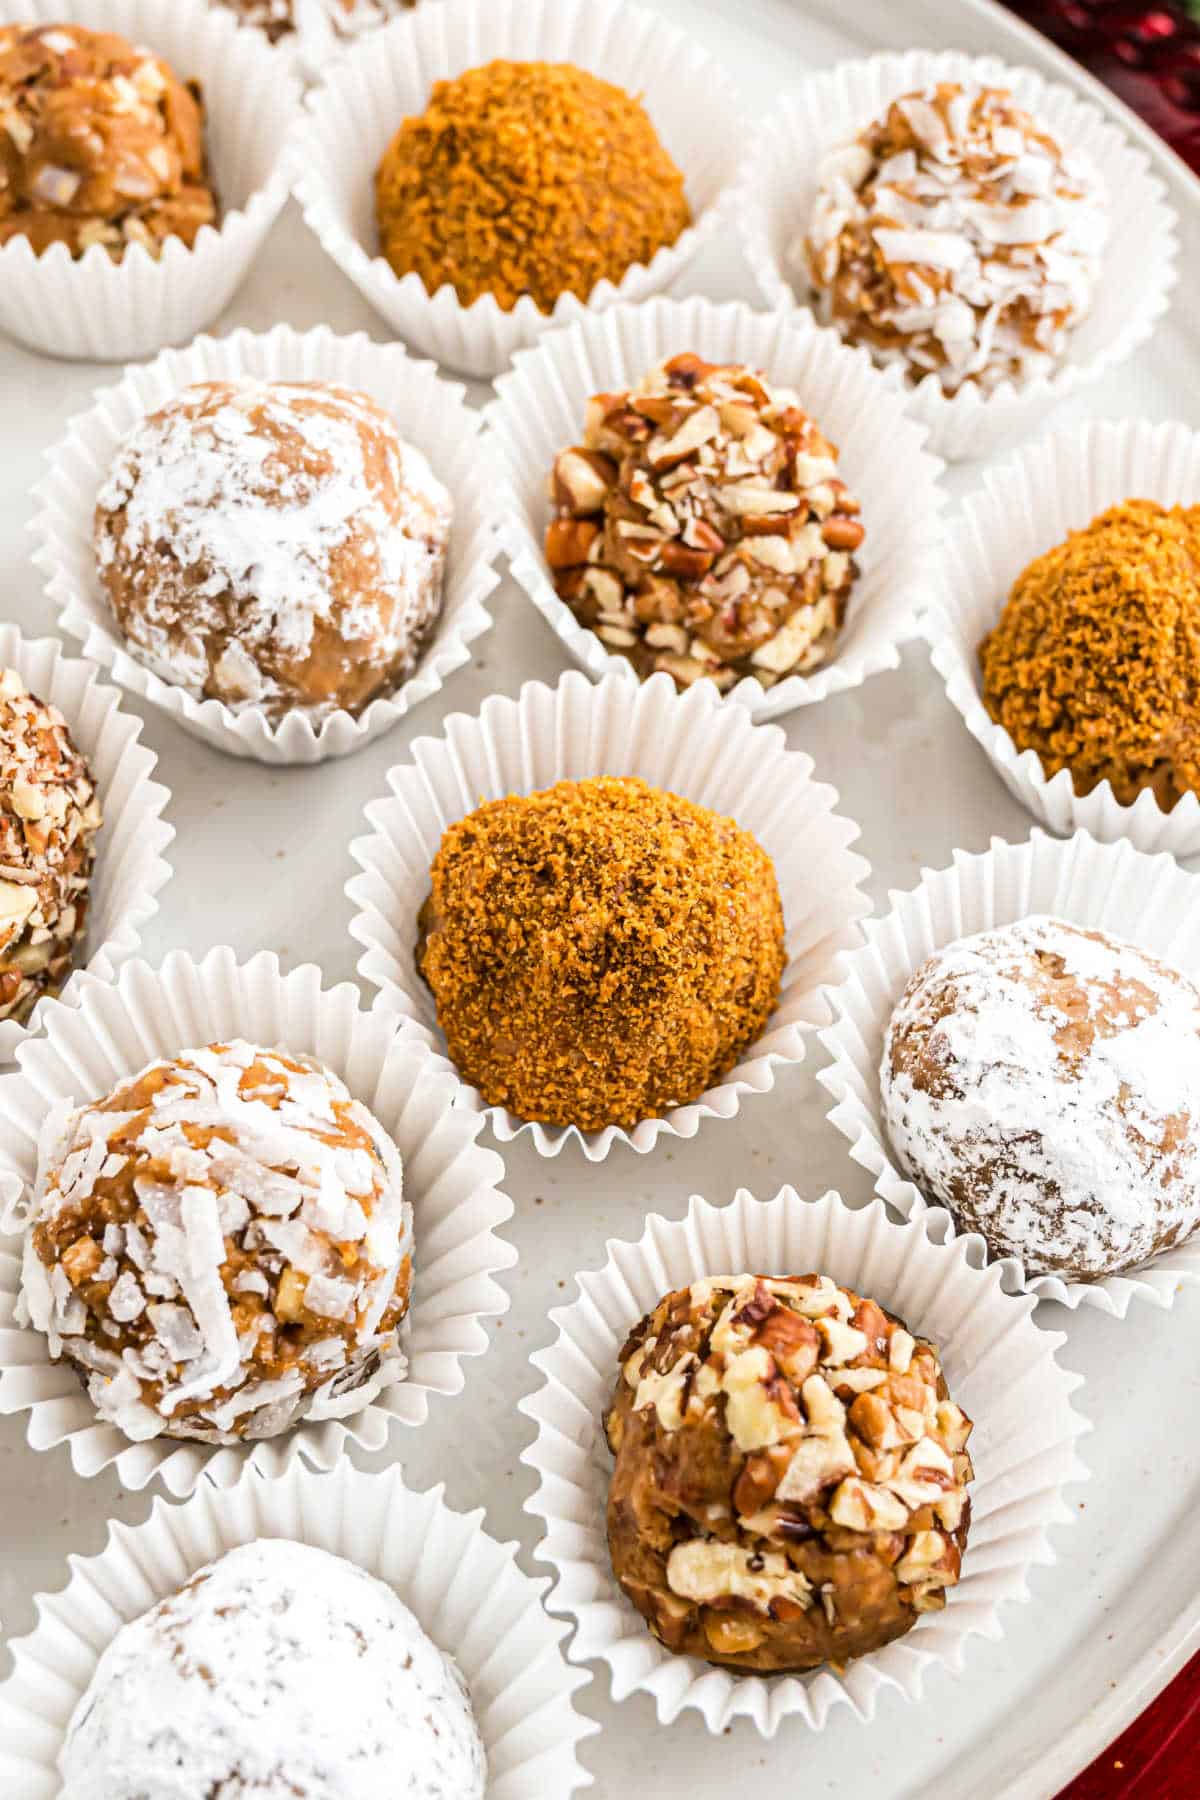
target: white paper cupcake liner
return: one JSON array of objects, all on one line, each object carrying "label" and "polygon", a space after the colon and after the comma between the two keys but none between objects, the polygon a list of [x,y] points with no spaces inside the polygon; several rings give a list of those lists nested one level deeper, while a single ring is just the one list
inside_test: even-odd
[{"label": "white paper cupcake liner", "polygon": [[639,686],[610,678],[595,686],[571,672],[554,688],[526,682],[516,700],[492,696],[477,716],[452,715],[442,738],[418,738],[410,747],[411,762],[388,771],[390,794],[366,807],[369,834],[353,841],[350,853],[361,869],[345,890],[357,909],[350,932],[366,949],[358,964],[360,976],[379,990],[380,1004],[414,1019],[444,1054],[433,998],[416,969],[417,916],[429,889],[429,868],[447,827],[489,799],[543,790],[559,780],[601,775],[633,776],[736,819],[772,857],[782,900],[787,958],[778,1005],[764,1031],[733,1069],[696,1101],[623,1130],[613,1125],[593,1132],[524,1121],[463,1084],[464,1103],[486,1115],[501,1142],[527,1132],[541,1155],[554,1156],[573,1140],[590,1161],[601,1161],[618,1142],[644,1154],[664,1135],[692,1138],[705,1117],[733,1118],[744,1094],[770,1091],[777,1065],[803,1059],[806,1032],[829,1017],[818,991],[838,965],[839,952],[862,941],[858,920],[871,909],[861,887],[870,866],[846,847],[860,835],[858,827],[836,814],[837,792],[814,779],[811,758],[788,750],[778,727],[754,727],[743,709],[722,709],[712,684],[701,684],[680,698],[665,674]]},{"label": "white paper cupcake liner", "polygon": [[1176,219],[1149,161],[1102,112],[1065,85],[1048,82],[1032,70],[957,51],[914,51],[846,62],[811,76],[769,119],[733,202],[747,259],[768,305],[779,310],[809,309],[805,279],[790,266],[789,253],[811,217],[821,161],[830,150],[852,139],[897,96],[938,81],[966,81],[1004,87],[1063,144],[1090,155],[1107,188],[1112,216],[1102,277],[1091,313],[1073,333],[1067,359],[1053,374],[1017,387],[1008,381],[986,396],[969,384],[949,398],[932,374],[908,390],[910,413],[929,427],[932,447],[951,460],[989,455],[1000,443],[1030,429],[1057,402],[1115,368],[1148,339],[1166,307],[1176,276]]},{"label": "white paper cupcake liner", "polygon": [[580,440],[587,400],[593,393],[622,391],[667,357],[690,349],[715,362],[744,362],[763,369],[777,384],[797,389],[802,404],[840,451],[839,472],[861,504],[867,539],[857,556],[862,572],[852,591],[846,623],[828,662],[810,674],[787,677],[769,689],[748,676],[728,696],[762,720],[859,685],[872,674],[899,666],[899,646],[914,634],[914,612],[927,601],[940,549],[941,462],[923,451],[924,429],[905,417],[906,400],[896,374],[876,371],[865,352],[836,343],[796,315],[767,317],[739,303],[659,299],[641,306],[623,306],[550,335],[536,348],[519,355],[484,415],[504,463],[502,535],[513,573],[574,658],[598,678],[610,672],[634,683],[639,679],[629,660],[608,650],[557,595],[543,556],[543,536],[552,511],[545,485],[557,451]]},{"label": "white paper cupcake liner", "polygon": [[23,1048],[19,1072],[0,1078],[0,1206],[9,1231],[19,1228],[36,1168],[38,1132],[53,1106],[96,1098],[158,1056],[234,1037],[312,1055],[342,1078],[351,1093],[372,1111],[399,1148],[416,1222],[412,1303],[401,1338],[408,1378],[381,1390],[361,1411],[345,1419],[302,1423],[288,1433],[248,1446],[215,1447],[163,1437],[133,1444],[115,1427],[99,1419],[71,1364],[51,1361],[44,1336],[16,1323],[20,1245],[11,1237],[0,1251],[0,1414],[26,1413],[28,1441],[37,1450],[67,1443],[75,1471],[87,1477],[115,1464],[124,1486],[140,1490],[157,1474],[175,1496],[192,1492],[205,1474],[220,1486],[235,1482],[246,1467],[280,1475],[302,1456],[320,1470],[333,1467],[348,1440],[374,1452],[384,1447],[391,1423],[419,1427],[427,1416],[430,1394],[457,1394],[464,1385],[463,1359],[486,1352],[488,1340],[482,1321],[505,1312],[509,1299],[494,1277],[517,1259],[496,1231],[512,1215],[512,1203],[498,1188],[504,1168],[498,1155],[477,1145],[481,1121],[455,1102],[461,1086],[447,1065],[396,1014],[367,1013],[351,983],[324,990],[314,964],[283,974],[276,957],[264,952],[240,966],[232,950],[222,946],[198,961],[174,951],[158,969],[138,960],[126,964],[112,985],[81,977],[71,1003],[45,1008],[43,1036]]},{"label": "white paper cupcake liner", "polygon": [[[424,5],[364,40],[333,66],[293,133],[288,155],[291,183],[310,226],[334,260],[401,337],[444,364],[478,377],[492,377],[547,328],[625,300],[638,301],[671,285],[725,219],[724,201],[744,159],[748,135],[736,96],[721,65],[690,34],[623,0],[445,0],[437,6]],[[497,58],[572,63],[640,96],[666,148],[682,171],[695,223],[645,265],[633,266],[617,284],[601,281],[584,302],[565,293],[547,315],[526,295],[508,312],[489,294],[464,307],[448,283],[431,295],[416,272],[398,278],[378,251],[373,179],[384,150],[404,118],[424,111],[434,83]]]},{"label": "white paper cupcake liner", "polygon": [[513,1544],[501,1544],[482,1529],[483,1509],[464,1515],[445,1505],[442,1486],[420,1493],[405,1487],[399,1469],[371,1476],[344,1465],[333,1474],[317,1475],[298,1469],[275,1481],[252,1476],[224,1493],[205,1484],[182,1506],[156,1500],[147,1521],[135,1527],[113,1522],[105,1549],[91,1558],[70,1557],[70,1576],[62,1590],[37,1597],[37,1627],[14,1645],[14,1670],[0,1688],[0,1787],[15,1800],[53,1800],[62,1787],[57,1765],[69,1722],[104,1650],[120,1628],[182,1586],[198,1569],[230,1550],[264,1537],[295,1540],[347,1559],[393,1588],[436,1644],[455,1658],[466,1680],[489,1762],[488,1800],[562,1800],[591,1783],[577,1758],[578,1744],[597,1728],[576,1713],[572,1696],[589,1678],[567,1666],[559,1644],[566,1628],[547,1617],[539,1599],[549,1582],[527,1578],[516,1564]]},{"label": "white paper cupcake liner", "polygon": [[1054,832],[1067,833],[1083,828],[1102,840],[1128,839],[1138,850],[1188,856],[1200,850],[1200,797],[1188,792],[1170,812],[1163,812],[1151,791],[1142,792],[1131,807],[1118,801],[1107,779],[1085,797],[1077,797],[1069,770],[1063,769],[1050,778],[1035,750],[1019,752],[1007,730],[993,721],[983,703],[979,644],[998,621],[1014,580],[1033,559],[1055,547],[1109,506],[1130,498],[1154,499],[1165,505],[1200,503],[1200,434],[1181,424],[1130,420],[1091,422],[1045,437],[984,474],[982,487],[965,502],[949,526],[932,604],[922,624],[948,695],[1014,797]]},{"label": "white paper cupcake liner", "polygon": [[[925,1215],[933,1235],[946,1242],[954,1239],[976,1266],[988,1261],[987,1243],[978,1233],[958,1233],[948,1210],[928,1203],[917,1186],[901,1175],[892,1156],[881,1115],[878,1071],[890,1014],[911,976],[934,951],[960,938],[1033,915],[1049,915],[1121,936],[1194,978],[1200,975],[1200,883],[1166,855],[1148,857],[1125,843],[1106,846],[1082,831],[1065,843],[1035,830],[1026,842],[1014,844],[995,839],[985,854],[956,853],[950,868],[925,872],[914,891],[891,895],[891,911],[865,925],[866,945],[846,959],[841,984],[829,995],[836,1017],[819,1036],[831,1059],[817,1077],[836,1102],[828,1117],[849,1142],[851,1156],[873,1176],[877,1192],[906,1219]],[[1093,1283],[1067,1281],[1056,1275],[1028,1276],[1017,1258],[996,1259],[990,1263],[1008,1291],[1124,1317],[1134,1298],[1169,1309],[1181,1284],[1200,1282],[1200,1235],[1135,1270]]]},{"label": "white paper cupcake liner", "polygon": [[242,281],[287,196],[282,150],[299,101],[299,89],[259,33],[241,29],[230,12],[201,0],[75,0],[65,9],[58,0],[0,0],[0,24],[62,22],[117,33],[162,55],[182,79],[197,78],[203,89],[210,168],[220,207],[218,227],[203,226],[190,251],[179,238],[169,238],[157,260],[135,244],[116,263],[97,245],[75,261],[61,244],[37,258],[26,239],[17,237],[0,249],[0,329],[34,349],[57,357],[118,362],[152,355],[165,344],[185,342],[219,315]]},{"label": "white paper cupcake liner", "polygon": [[[0,625],[0,668],[14,668],[34,695],[59,709],[93,774],[104,820],[95,842],[96,858],[91,885],[87,928],[79,964],[63,990],[70,998],[83,970],[106,981],[140,946],[142,928],[158,912],[158,895],[172,874],[163,854],[175,835],[164,815],[170,796],[166,787],[152,779],[158,759],[140,740],[142,721],[122,709],[117,689],[99,683],[94,666],[66,655],[56,639],[25,640],[15,625]],[[50,1001],[41,1000],[24,1026],[10,1020],[0,1021],[0,1062],[10,1061],[20,1043],[39,1030]]]},{"label": "white paper cupcake liner", "polygon": [[[972,1637],[1001,1638],[1000,1606],[1027,1598],[1030,1570],[1055,1561],[1047,1531],[1074,1518],[1061,1489],[1088,1477],[1075,1445],[1089,1426],[1071,1404],[1082,1379],[1058,1366],[1055,1354],[1066,1338],[1033,1326],[1033,1302],[1004,1295],[997,1270],[973,1268],[961,1244],[936,1245],[920,1223],[896,1225],[879,1202],[853,1211],[834,1192],[809,1203],[788,1186],[768,1202],[741,1191],[722,1208],[693,1196],[686,1218],[674,1223],[652,1214],[638,1242],[609,1241],[604,1268],[578,1276],[579,1298],[551,1314],[558,1338],[531,1359],[546,1379],[542,1388],[519,1404],[539,1429],[522,1458],[541,1478],[526,1508],[546,1525],[536,1556],[553,1567],[558,1581],[546,1604],[576,1621],[570,1659],[607,1663],[615,1701],[648,1692],[664,1725],[694,1708],[714,1735],[744,1717],[769,1738],[789,1716],[820,1730],[841,1705],[870,1721],[886,1689],[918,1700],[928,1671],[939,1665],[960,1672]],[[620,1349],[629,1331],[664,1293],[706,1276],[746,1272],[786,1275],[816,1270],[874,1299],[938,1344],[951,1393],[976,1425],[969,1445],[977,1476],[971,1487],[972,1521],[959,1584],[949,1591],[946,1610],[925,1614],[906,1636],[840,1671],[828,1667],[803,1676],[741,1676],[665,1650],[620,1591],[607,1554],[605,1512],[611,1465],[601,1422],[617,1381]]]},{"label": "white paper cupcake liner", "polygon": [[[82,642],[87,654],[110,669],[122,684],[162,708],[187,730],[228,753],[274,763],[314,763],[354,752],[390,728],[470,660],[470,647],[492,624],[485,601],[500,579],[492,565],[496,549],[496,484],[491,452],[480,436],[480,415],[465,404],[462,385],[441,380],[431,364],[408,357],[402,346],[375,344],[362,333],[340,338],[324,326],[301,334],[282,324],[263,336],[240,330],[221,338],[202,337],[185,350],[165,352],[148,366],[128,370],[120,384],[101,390],[92,409],[70,421],[65,437],[48,453],[50,471],[34,491],[41,506],[31,525],[38,543],[33,558],[48,578],[46,590],[64,630]],[[98,578],[93,547],[93,518],[97,495],[120,442],[137,421],[191,382],[245,376],[270,379],[331,381],[366,391],[388,411],[402,436],[421,449],[452,496],[454,512],[442,610],[414,674],[394,693],[375,700],[357,717],[340,710],[317,725],[298,712],[273,725],[258,707],[235,712],[216,699],[200,700],[154,673],[128,652]]]}]

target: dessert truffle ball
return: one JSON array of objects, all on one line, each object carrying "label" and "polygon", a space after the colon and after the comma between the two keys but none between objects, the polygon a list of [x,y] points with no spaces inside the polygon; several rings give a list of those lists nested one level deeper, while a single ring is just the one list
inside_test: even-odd
[{"label": "dessert truffle ball", "polygon": [[415,272],[431,294],[448,283],[465,306],[490,293],[507,312],[526,294],[547,314],[566,291],[585,300],[601,279],[618,283],[632,265],[649,263],[660,248],[674,243],[691,219],[682,175],[662,145],[641,100],[573,65],[498,60],[435,84],[425,113],[404,120],[385,152],[376,176],[376,206],[381,252],[399,277]]},{"label": "dessert truffle ball", "polygon": [[85,931],[96,834],[101,824],[101,810],[92,773],[74,743],[61,712],[30,694],[16,670],[0,668],[0,1019],[24,1022],[41,996],[56,993],[66,980]]},{"label": "dessert truffle ball", "polygon": [[220,1444],[275,1436],[303,1417],[321,1421],[357,1411],[405,1370],[396,1335],[408,1305],[412,1268],[412,1208],[403,1198],[400,1156],[381,1126],[335,1075],[310,1059],[233,1040],[153,1063],[100,1099],[48,1124],[23,1258],[22,1291],[29,1321],[49,1337],[51,1354],[74,1363],[101,1417],[139,1441],[163,1435]]},{"label": "dessert truffle ball", "polygon": [[229,1551],[148,1612],[122,1627],[103,1654],[70,1722],[60,1760],[65,1800],[178,1800],[184,1795],[239,1800],[483,1800],[486,1778],[484,1751],[462,1675],[388,1586],[342,1558],[288,1539],[261,1539]]},{"label": "dessert truffle ball", "polygon": [[121,445],[98,497],[93,535],[101,583],[132,654],[165,680],[201,699],[217,699],[236,712],[259,707],[273,725],[295,711],[318,723],[340,708],[355,714],[408,679],[440,610],[451,515],[451,499],[420,452],[402,440],[387,412],[364,394],[329,383],[243,380],[198,383],[137,424]]},{"label": "dessert truffle ball", "polygon": [[1017,577],[998,623],[980,647],[984,702],[992,718],[1008,731],[1019,751],[1034,750],[1049,776],[1068,768],[1077,794],[1086,795],[1107,779],[1120,803],[1131,804],[1149,788],[1162,809],[1169,811],[1186,792],[1200,792],[1200,506],[1166,509],[1151,500],[1129,500],[1110,509],[1037,559]]},{"label": "dessert truffle ball", "polygon": [[910,1630],[920,1614],[944,1606],[946,1589],[957,1584],[969,1526],[970,1421],[949,1396],[937,1351],[877,1305],[817,1273],[779,1280],[748,1274],[700,1280],[668,1295],[638,1325],[621,1351],[621,1372],[604,1428],[615,1460],[608,1500],[608,1536],[613,1568],[621,1587],[667,1649],[747,1671],[799,1671],[868,1654]]},{"label": "dessert truffle ball", "polygon": [[244,23],[261,29],[273,43],[290,39],[297,33],[317,46],[352,38],[381,25],[416,4],[418,0],[217,0],[220,4],[237,13]]},{"label": "dessert truffle ball", "polygon": [[1051,1273],[1086,1283],[1135,1266],[1190,1237],[1200,1222],[1200,990],[1191,980],[1123,941],[1052,918],[1034,917],[957,941],[936,953],[914,975],[895,1008],[886,1036],[880,1074],[884,1123],[899,1165],[931,1202],[948,1207],[961,1230],[981,1233],[994,1256],[1019,1258],[1030,1275]]},{"label": "dessert truffle ball", "polygon": [[762,373],[739,365],[713,365],[688,352],[652,371],[631,392],[596,395],[589,402],[582,443],[557,456],[550,483],[555,512],[544,545],[558,593],[607,648],[627,657],[642,676],[665,670],[681,688],[705,677],[725,691],[746,675],[766,685],[817,668],[833,651],[858,569],[853,556],[865,537],[857,500],[839,477],[837,453],[791,390],[773,387]]},{"label": "dessert truffle ball", "polygon": [[488,803],[446,830],[431,870],[431,893],[421,913],[417,965],[433,992],[452,1060],[488,1103],[508,1108],[522,1118],[594,1131],[611,1124],[625,1127],[694,1100],[730,1069],[763,1028],[775,1004],[785,959],[782,910],[772,863],[753,837],[730,820],[636,779],[600,777]]},{"label": "dessert truffle ball", "polygon": [[116,261],[134,244],[157,256],[168,238],[177,237],[190,247],[203,225],[216,222],[218,204],[207,172],[202,101],[196,83],[184,83],[162,59],[116,35],[72,25],[17,25],[0,25],[0,246],[19,235],[28,239],[37,255],[60,241],[76,257],[98,244]]},{"label": "dessert truffle ball", "polygon": [[1052,372],[1067,355],[1072,331],[1089,311],[1097,288],[1109,222],[1108,202],[1088,157],[1064,148],[1004,90],[943,83],[897,99],[853,141],[827,158],[806,237],[793,248],[793,261],[812,278],[818,315],[883,363],[900,363],[914,383],[932,373],[948,395],[971,382],[987,393],[1006,380],[1018,385]]}]

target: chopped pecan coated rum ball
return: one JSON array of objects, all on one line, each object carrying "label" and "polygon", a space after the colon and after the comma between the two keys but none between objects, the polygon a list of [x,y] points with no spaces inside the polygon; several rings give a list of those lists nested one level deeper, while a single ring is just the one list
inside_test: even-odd
[{"label": "chopped pecan coated rum ball", "polygon": [[135,243],[156,256],[172,235],[190,246],[203,225],[216,223],[217,201],[207,172],[202,101],[195,85],[183,83],[162,59],[116,35],[70,25],[0,26],[0,245],[24,235],[38,255],[59,241],[76,257],[98,244],[116,261]]},{"label": "chopped pecan coated rum ball", "polygon": [[377,696],[390,693],[411,674],[440,611],[452,507],[450,497],[421,452],[401,439],[389,414],[366,394],[331,383],[246,380],[190,386],[132,428],[119,448],[96,501],[94,539],[100,580],[130,651],[165,681],[239,712],[260,707],[274,725],[296,711],[318,724],[339,708],[357,715]]},{"label": "chopped pecan coated rum ball", "polygon": [[492,1104],[506,1107],[522,1118],[594,1131],[610,1124],[626,1127],[698,1098],[761,1032],[776,1002],[784,961],[782,910],[772,863],[752,836],[733,821],[635,779],[600,777],[488,803],[447,830],[431,869],[431,895],[421,912],[418,964],[436,999],[438,1019],[459,1072]]},{"label": "chopped pecan coated rum ball", "polygon": [[827,157],[807,234],[792,249],[792,262],[813,281],[818,315],[884,363],[899,363],[914,383],[932,372],[948,395],[969,382],[988,392],[1007,380],[1019,385],[1052,372],[1067,354],[1071,333],[1088,312],[1101,275],[1101,255],[1109,230],[1109,203],[1089,157],[1060,146],[1005,90],[944,83],[898,98],[852,142]]},{"label": "chopped pecan coated rum ball", "polygon": [[23,1300],[31,1323],[49,1337],[51,1353],[75,1364],[100,1415],[136,1441],[166,1435],[220,1444],[275,1436],[302,1418],[327,1419],[361,1409],[380,1387],[404,1373],[396,1331],[407,1309],[412,1270],[412,1208],[403,1200],[400,1155],[380,1125],[334,1074],[309,1059],[236,1041],[181,1053],[121,1082],[109,1095],[69,1115],[42,1158],[23,1259]]},{"label": "chopped pecan coated rum ball", "polygon": [[56,993],[66,980],[85,931],[96,834],[101,824],[101,810],[91,770],[74,744],[62,713],[31,695],[16,670],[0,670],[0,1018],[23,1022],[43,995]]},{"label": "chopped pecan coated rum ball", "polygon": [[608,1500],[608,1538],[616,1579],[662,1643],[675,1652],[762,1673],[807,1669],[868,1654],[909,1630],[921,1613],[944,1606],[946,1589],[957,1582],[968,1532],[971,1422],[950,1398],[935,1346],[915,1336],[874,1302],[817,1274],[780,1279],[749,1275],[703,1279],[666,1296],[638,1325],[621,1351],[621,1375],[604,1425],[615,1462]]},{"label": "chopped pecan coated rum ball", "polygon": [[559,595],[607,648],[628,658],[641,676],[665,670],[681,688],[706,677],[724,691],[747,675],[767,686],[818,667],[833,653],[857,570],[854,555],[865,537],[858,502],[838,476],[837,453],[790,390],[773,387],[764,375],[741,365],[713,365],[688,352],[663,363],[629,392],[595,395],[589,403],[582,442],[558,454],[549,484],[556,514],[546,533],[545,551]]}]

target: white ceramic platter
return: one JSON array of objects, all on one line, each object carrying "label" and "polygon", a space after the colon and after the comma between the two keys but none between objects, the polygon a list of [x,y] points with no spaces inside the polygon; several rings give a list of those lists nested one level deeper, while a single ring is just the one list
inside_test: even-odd
[{"label": "white ceramic platter", "polygon": [[[1043,1307],[1045,1325],[1069,1334],[1063,1360],[1088,1378],[1079,1403],[1097,1427],[1082,1447],[1096,1477],[1074,1493],[1079,1525],[1058,1535],[1059,1565],[1034,1574],[1031,1604],[1008,1608],[1003,1642],[974,1642],[962,1677],[934,1677],[920,1706],[887,1697],[872,1727],[842,1712],[817,1736],[792,1720],[769,1745],[744,1728],[712,1741],[695,1715],[661,1729],[645,1696],[615,1706],[599,1676],[577,1701],[604,1729],[582,1747],[601,1800],[716,1800],[793,1792],[852,1800],[1047,1800],[1147,1703],[1200,1640],[1200,1289],[1187,1289],[1169,1313],[1141,1307],[1125,1321]],[[520,1263],[508,1278],[514,1303],[458,1400],[434,1402],[427,1425],[399,1446],[410,1486],[446,1481],[448,1504],[463,1510],[485,1503],[493,1536],[521,1539],[527,1569],[538,1530],[521,1509],[533,1479],[517,1460],[533,1429],[515,1403],[539,1383],[527,1355],[552,1337],[546,1313],[570,1295],[575,1268],[600,1265],[607,1236],[638,1237],[648,1209],[680,1217],[693,1190],[719,1201],[743,1184],[766,1196],[788,1181],[810,1195],[832,1186],[863,1200],[869,1184],[825,1119],[817,1051],[764,1097],[749,1097],[734,1125],[711,1120],[695,1140],[593,1168],[574,1152],[546,1163],[522,1140],[504,1147]],[[315,959],[331,981],[351,976],[356,958],[343,891],[362,808],[413,738],[529,677],[554,680],[568,665],[555,637],[508,581],[492,600],[498,625],[441,693],[352,760],[290,771],[228,761],[149,712],[146,733],[173,794],[175,877],[146,936],[146,955],[228,941],[242,954],[267,946],[291,965]],[[841,811],[861,822],[875,905],[960,847],[981,850],[993,834],[1019,839],[1031,825],[950,708],[920,646],[909,647],[900,669],[784,720],[788,736],[841,791]],[[702,0],[656,0],[725,58],[754,118],[809,70],[880,48],[955,46],[1031,63],[1100,95],[1065,60],[983,0]],[[62,1584],[67,1553],[99,1550],[108,1516],[141,1520],[151,1496],[123,1494],[109,1475],[82,1482],[63,1453],[36,1454],[25,1446],[21,1420],[0,1421],[0,1617],[9,1636],[31,1628],[33,1593]],[[42,451],[112,372],[40,360],[0,342],[0,528],[5,614],[35,633],[52,629],[24,535]],[[1174,308],[1152,346],[1096,394],[1065,406],[1058,420],[1117,412],[1200,421],[1200,324],[1187,300],[1200,281],[1200,187],[1145,133],[1183,224],[1181,278]],[[276,323],[385,331],[288,209],[220,329]],[[684,287],[720,298],[753,297],[735,245],[711,249]],[[950,477],[956,494],[980,479],[969,465]]]}]

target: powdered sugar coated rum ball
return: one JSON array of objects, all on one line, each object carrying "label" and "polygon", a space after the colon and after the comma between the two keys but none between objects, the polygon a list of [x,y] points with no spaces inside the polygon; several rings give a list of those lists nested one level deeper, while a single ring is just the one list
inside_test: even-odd
[{"label": "powdered sugar coated rum ball", "polygon": [[135,426],[121,445],[98,496],[93,536],[100,580],[132,656],[197,699],[218,699],[236,713],[260,708],[273,724],[297,710],[317,724],[339,708],[358,715],[374,698],[395,691],[413,671],[440,610],[451,515],[451,499],[420,451],[402,440],[387,412],[367,395],[331,383],[244,380],[202,383],[186,389]]},{"label": "powdered sugar coated rum ball", "polygon": [[309,1059],[236,1041],[188,1051],[153,1064],[48,1129],[23,1258],[22,1293],[29,1320],[77,1368],[100,1415],[137,1441],[164,1435],[221,1444],[275,1436],[302,1418],[327,1419],[358,1411],[405,1370],[396,1335],[408,1305],[412,1271],[412,1208],[403,1198],[400,1155],[378,1122],[334,1074]]},{"label": "powdered sugar coated rum ball", "polygon": [[1200,993],[1190,978],[1109,934],[1048,917],[1032,917],[955,941],[939,950],[916,971],[895,1007],[885,1040],[880,1075],[883,1116],[898,1163],[932,1203],[947,1206],[961,1230],[980,1232],[994,1256],[1019,1258],[1027,1272],[1090,1281],[1130,1268],[1187,1240],[1200,1226]]},{"label": "powdered sugar coated rum ball", "polygon": [[231,1550],[147,1613],[124,1626],[103,1654],[69,1726],[61,1761],[64,1800],[181,1800],[181,1796],[220,1796],[222,1800],[482,1800],[486,1779],[484,1752],[462,1675],[388,1586],[349,1562],[309,1545],[266,1538]]}]

